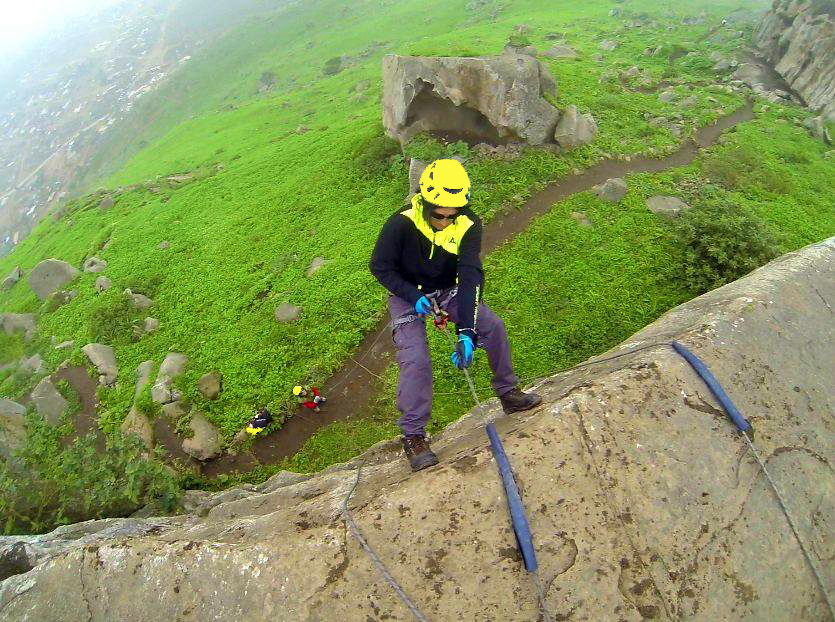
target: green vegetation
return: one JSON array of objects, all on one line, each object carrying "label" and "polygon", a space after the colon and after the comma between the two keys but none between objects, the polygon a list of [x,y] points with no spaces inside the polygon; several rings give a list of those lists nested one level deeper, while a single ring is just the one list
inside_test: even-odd
[{"label": "green vegetation", "polygon": [[731,203],[717,202],[706,202],[684,213],[678,224],[678,231],[685,253],[684,270],[684,284],[701,294],[741,277],[779,255],[778,246],[762,220],[749,208]]},{"label": "green vegetation", "polygon": [[[486,221],[523,203],[536,188],[608,158],[664,157],[700,128],[744,106],[743,96],[710,86],[717,79],[706,59],[715,50],[727,55],[741,42],[735,36],[711,43],[705,36],[735,4],[674,1],[661,10],[647,0],[636,0],[622,18],[607,17],[611,4],[602,0],[565,8],[528,0],[507,7],[492,3],[466,10],[464,4],[392,2],[382,14],[374,2],[346,4],[331,0],[296,4],[234,29],[183,67],[172,81],[140,101],[131,120],[115,132],[97,157],[125,165],[89,187],[124,188],[109,211],[98,210],[101,194],[70,201],[61,218],[44,220],[11,256],[0,259],[0,275],[19,264],[26,272],[46,256],[64,259],[77,266],[92,254],[106,260],[113,289],[96,294],[94,274],[82,274],[74,284],[79,296],[47,314],[24,283],[0,294],[4,310],[39,313],[39,332],[24,354],[40,353],[52,370],[67,356],[51,347],[50,336],[77,341],[71,360],[82,362],[81,345],[98,340],[114,345],[120,369],[117,388],[100,389],[100,426],[114,444],[133,399],[136,367],[145,359],[160,363],[169,351],[186,353],[190,364],[176,385],[218,428],[228,443],[261,404],[276,414],[275,431],[296,405],[290,387],[305,380],[320,382],[349,360],[349,354],[386,313],[386,294],[366,269],[371,249],[384,220],[401,205],[408,190],[407,159],[379,127],[382,53],[450,55],[499,54],[513,26],[524,21],[532,28],[525,36],[541,51],[552,45],[546,34],[557,30],[579,54],[578,59],[542,59],[558,82],[557,107],[573,104],[594,115],[600,130],[594,143],[561,154],[530,148],[515,159],[477,156],[463,141],[449,145],[420,135],[407,146],[405,155],[425,160],[464,155],[473,185],[473,208]],[[786,252],[835,234],[831,187],[835,164],[801,126],[806,113],[792,106],[757,106],[754,120],[741,125],[692,165],[659,174],[630,175],[629,193],[620,204],[607,204],[586,191],[557,204],[527,231],[486,258],[486,302],[505,319],[519,376],[526,379],[549,375],[616,345],[672,307],[755,266],[776,252]],[[332,425],[312,437],[302,452],[283,463],[212,483],[189,477],[186,484],[213,487],[263,478],[281,467],[309,472],[343,460],[396,433],[394,399],[398,370],[391,366],[380,381],[371,410],[364,418]],[[431,333],[436,392],[431,432],[440,430],[470,409],[464,378],[451,368],[446,340]],[[646,210],[645,199],[657,194],[680,196],[692,205],[730,206],[712,243],[699,247],[696,239],[709,224],[700,207],[681,220],[690,230],[689,242],[677,238],[672,225]],[[625,88],[618,73],[636,65],[655,84],[670,81],[680,100],[664,104],[657,95]],[[211,370],[222,372],[225,387],[217,401],[206,400],[196,391],[198,377]],[[478,353],[474,372],[481,397],[490,397],[487,357]],[[277,324],[273,310],[284,301],[303,307],[298,321]],[[15,397],[35,380],[6,373],[0,392]],[[160,330],[135,341],[131,328],[149,314],[161,321]],[[155,301],[147,312],[137,313],[122,293],[126,287]],[[761,231],[777,240],[754,250],[736,243]],[[24,346],[20,340],[0,337],[3,356],[16,360]],[[657,23],[624,29],[622,19],[638,19],[638,11],[647,11]],[[268,71],[277,78],[270,94],[256,94],[256,83]],[[620,45],[597,63],[600,40],[616,39]],[[705,24],[685,27],[680,17],[708,11]],[[683,128],[679,137],[650,118],[674,119]],[[331,262],[310,278],[305,274],[315,256]],[[189,183],[168,183],[165,176],[195,170]],[[146,389],[137,403],[143,412],[156,414]],[[581,227],[570,214],[583,211],[595,227]],[[644,49],[657,47],[665,53],[645,56]],[[360,83],[367,97],[355,98]]]},{"label": "green vegetation", "polygon": [[175,480],[156,457],[144,458],[145,447],[134,438],[114,437],[108,444],[107,450],[101,454],[95,450],[95,434],[77,438],[67,446],[62,440],[72,432],[72,425],[51,426],[38,416],[30,413],[26,418],[28,438],[26,446],[18,452],[16,460],[11,463],[0,462],[0,514],[3,518],[3,534],[28,533],[42,533],[62,524],[95,518],[125,515],[156,498],[164,510],[172,511],[179,500],[179,488]]}]

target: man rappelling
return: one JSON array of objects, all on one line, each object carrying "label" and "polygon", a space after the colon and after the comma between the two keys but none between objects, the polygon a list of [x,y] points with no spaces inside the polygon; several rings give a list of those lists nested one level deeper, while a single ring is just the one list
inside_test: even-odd
[{"label": "man rappelling", "polygon": [[370,270],[391,295],[388,300],[400,374],[396,406],[401,413],[398,424],[403,434],[403,446],[413,472],[439,463],[425,436],[425,429],[431,414],[433,378],[424,318],[436,309],[446,313],[455,325],[458,338],[452,361],[459,369],[470,367],[476,346],[485,349],[493,375],[492,386],[506,414],[527,410],[541,403],[540,395],[522,392],[517,386],[518,379],[513,370],[509,342],[503,322],[482,302],[483,272],[480,256],[483,224],[469,207],[471,184],[463,164],[451,159],[439,159],[428,165],[420,177],[420,193],[413,197],[410,208],[393,214],[383,226],[371,257]]}]

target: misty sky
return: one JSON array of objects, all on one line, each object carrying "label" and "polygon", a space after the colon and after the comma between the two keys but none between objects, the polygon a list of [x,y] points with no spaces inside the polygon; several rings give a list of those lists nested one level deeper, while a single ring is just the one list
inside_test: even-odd
[{"label": "misty sky", "polygon": [[5,52],[32,41],[48,27],[57,23],[67,16],[81,14],[94,7],[112,2],[115,0],[0,0],[0,53]]}]

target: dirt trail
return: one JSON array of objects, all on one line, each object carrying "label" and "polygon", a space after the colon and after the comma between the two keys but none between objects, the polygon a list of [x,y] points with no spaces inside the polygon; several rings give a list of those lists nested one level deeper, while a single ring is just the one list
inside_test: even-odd
[{"label": "dirt trail", "polygon": [[[388,313],[365,339],[344,367],[328,380],[322,390],[328,401],[321,413],[300,412],[288,420],[280,431],[256,440],[250,451],[234,455],[226,455],[203,464],[203,474],[210,476],[246,470],[260,463],[271,464],[295,454],[317,430],[333,422],[342,421],[367,412],[370,397],[374,395],[379,382],[372,374],[379,375],[394,358],[394,349],[389,334]],[[693,161],[701,149],[713,144],[723,131],[740,123],[753,119],[753,102],[749,101],[746,106],[708,126],[697,131],[693,140],[686,141],[678,151],[663,159],[636,158],[628,162],[617,160],[606,160],[577,175],[573,175],[553,183],[531,196],[523,207],[496,217],[485,226],[482,255],[486,254],[527,229],[532,220],[548,212],[555,203],[613,177],[622,177],[630,173],[656,172],[686,165]]]}]

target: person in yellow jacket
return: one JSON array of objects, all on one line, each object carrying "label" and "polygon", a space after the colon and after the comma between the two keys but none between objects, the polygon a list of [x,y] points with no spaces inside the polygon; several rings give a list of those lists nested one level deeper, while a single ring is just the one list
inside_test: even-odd
[{"label": "person in yellow jacket", "polygon": [[509,342],[503,322],[481,301],[484,276],[480,257],[482,233],[481,221],[469,207],[471,186],[468,175],[461,163],[451,159],[440,159],[429,164],[420,177],[420,193],[415,195],[410,208],[394,213],[382,228],[371,257],[370,271],[390,293],[389,306],[400,374],[396,404],[402,415],[397,422],[403,434],[404,451],[413,470],[425,468],[439,462],[425,438],[425,428],[430,418],[432,399],[432,369],[427,342],[424,318],[431,312],[433,300],[456,326],[457,344],[451,358],[457,368],[470,367],[476,346],[485,349],[493,375],[492,386],[507,414],[530,409],[541,403],[541,396],[520,391],[512,365]]}]

